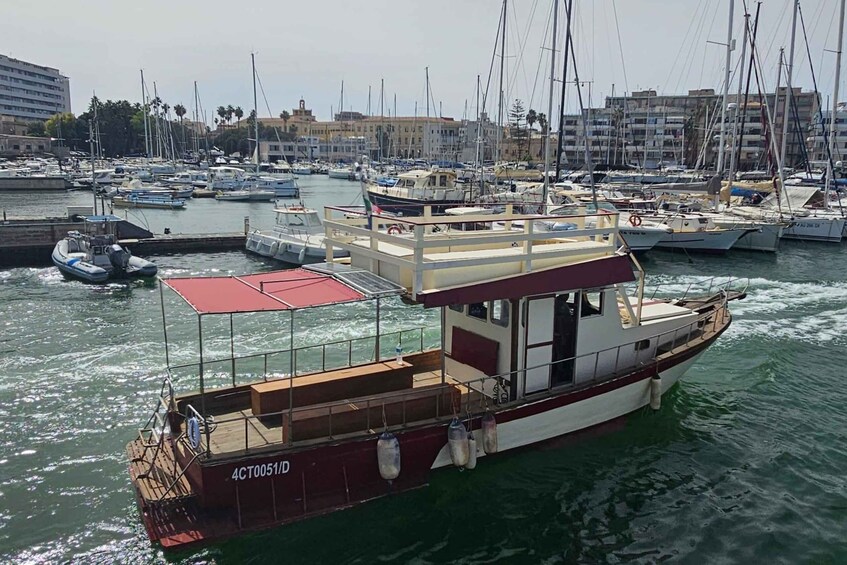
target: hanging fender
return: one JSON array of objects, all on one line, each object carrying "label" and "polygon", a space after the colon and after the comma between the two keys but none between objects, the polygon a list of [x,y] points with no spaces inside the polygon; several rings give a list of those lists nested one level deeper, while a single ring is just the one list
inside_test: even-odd
[{"label": "hanging fender", "polygon": [[199,421],[197,417],[190,417],[187,422],[187,434],[189,442],[192,448],[196,450],[200,447],[201,436],[200,431]]}]

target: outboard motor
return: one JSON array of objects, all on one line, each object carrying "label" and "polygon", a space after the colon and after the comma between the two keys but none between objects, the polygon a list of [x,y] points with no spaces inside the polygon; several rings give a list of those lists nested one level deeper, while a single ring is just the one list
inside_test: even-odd
[{"label": "outboard motor", "polygon": [[113,244],[107,248],[107,252],[110,262],[114,268],[124,270],[128,269],[130,258],[130,253],[117,244]]}]

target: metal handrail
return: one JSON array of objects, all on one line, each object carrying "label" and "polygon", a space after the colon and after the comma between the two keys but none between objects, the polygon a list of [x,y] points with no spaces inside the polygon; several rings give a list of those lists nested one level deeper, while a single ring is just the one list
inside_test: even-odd
[{"label": "metal handrail", "polygon": [[[682,296],[677,299],[684,300],[692,289],[700,287],[708,283],[708,289],[705,294],[710,294],[714,286],[716,291],[730,291],[735,290],[732,286],[733,281],[737,283],[741,286],[737,292],[745,292],[749,288],[750,278],[740,278],[729,275],[727,276],[714,276],[695,281],[689,283],[685,291]],[[666,282],[656,284],[649,299],[654,299],[656,295],[662,287],[670,286],[677,283]],[[721,284],[716,284],[715,281],[721,281],[725,281]]]},{"label": "metal handrail", "polygon": [[[701,338],[704,334],[702,331],[698,334],[692,330],[702,330],[701,323],[714,316],[712,323],[714,332],[719,320],[723,321],[726,312],[727,297],[725,293],[719,308],[701,315],[687,325],[642,338],[638,340],[548,363],[544,363],[526,368],[490,376],[486,376],[469,381],[457,382],[453,384],[479,392],[486,396],[484,389],[485,381],[495,381],[496,385],[503,387],[505,382],[511,385],[513,376],[517,377],[523,374],[525,391],[525,377],[527,372],[540,368],[573,362],[576,367],[577,360],[584,358],[595,358],[594,369],[591,380],[582,382],[595,384],[599,381],[597,377],[600,355],[612,351],[616,351],[615,366],[612,372],[605,378],[600,380],[610,380],[619,376],[619,369],[629,369],[648,366],[652,364],[661,356],[672,352],[680,347],[688,346],[693,339]],[[623,368],[619,366],[621,349],[646,341],[651,344],[645,349],[655,351],[648,359],[639,361],[639,350],[636,350],[635,364]],[[528,394],[534,394],[554,389],[561,390],[568,388],[578,388],[574,373],[574,382],[555,386],[548,385],[545,389],[541,389]],[[677,335],[682,332],[687,332],[685,341],[680,344],[677,343]],[[512,402],[516,404],[523,401],[528,393],[524,392],[524,397],[506,403]],[[661,351],[670,342],[672,348],[665,351]],[[673,338],[669,342],[663,338],[673,334]],[[478,389],[472,385],[479,385]],[[502,404],[494,399],[497,404]],[[657,341],[654,346],[653,340]]]},{"label": "metal handrail", "polygon": [[[168,487],[159,498],[156,502],[161,502],[165,497],[175,486],[183,476],[184,476],[188,469],[194,462],[204,452],[197,452],[192,458],[185,466],[181,466],[182,469],[178,476],[174,478]],[[176,439],[177,441],[184,436],[182,435]]]},{"label": "metal handrail", "polygon": [[[204,366],[254,359],[264,359],[264,377],[267,378],[268,357],[294,352],[295,361],[298,353],[313,349],[322,348],[321,363],[325,368],[326,358],[326,348],[346,344],[348,351],[348,366],[352,366],[352,343],[360,342],[397,335],[402,345],[403,335],[412,332],[418,332],[421,352],[423,348],[423,337],[425,330],[434,328],[431,326],[417,326],[419,327],[405,329],[373,335],[358,337],[318,344],[303,346],[292,349],[288,348],[264,352],[219,358],[203,361]],[[167,370],[169,374],[174,370],[201,366],[199,362],[193,362],[168,366]],[[375,361],[372,356],[368,362]],[[298,373],[295,365],[295,377]]]},{"label": "metal handrail", "polygon": [[[723,322],[728,312],[726,306],[728,296],[724,293],[720,306],[698,316],[686,325],[607,348],[557,361],[537,365],[468,381],[450,380],[444,387],[456,386],[481,393],[485,397],[489,396],[484,390],[486,382],[492,381],[502,389],[507,389],[515,383],[511,377],[523,377],[524,391],[526,383],[526,373],[535,369],[573,362],[575,369],[577,360],[594,358],[594,367],[591,379],[576,383],[576,371],[572,383],[553,386],[548,382],[548,387],[528,394],[533,394],[583,386],[588,383],[594,384],[620,376],[622,369],[642,368],[653,364],[662,356],[689,345],[692,341],[704,338],[707,321],[711,318],[712,332],[716,331],[718,322]],[[288,419],[289,436],[293,436],[294,424],[293,414],[304,411],[315,410],[315,406],[305,406],[261,415],[247,415],[216,421],[217,425],[244,421],[246,431],[250,420],[278,417]],[[363,402],[370,418],[370,409],[375,401],[384,405],[387,400],[403,398],[403,419],[402,426],[406,426],[405,398],[416,394],[416,390],[405,390],[364,397],[356,399],[357,403]],[[633,363],[624,367],[620,366],[621,350],[646,341],[650,343],[644,350],[652,352],[647,358],[639,360],[641,350],[637,349]],[[614,370],[598,379],[600,356],[612,351],[616,352]],[[326,410],[329,423],[328,437],[332,437],[332,421],[333,409],[349,404],[349,399],[324,404],[321,408]],[[500,398],[491,400],[496,404],[518,404],[525,401],[527,396],[526,391],[523,396],[513,401],[500,402]],[[281,435],[279,441],[268,442],[272,444],[291,442]],[[245,431],[245,451],[249,450],[249,436]],[[452,417],[453,413],[446,413],[435,418]],[[372,429],[368,420],[367,429]],[[463,412],[460,405],[458,413]],[[669,344],[671,349],[665,349]]]}]

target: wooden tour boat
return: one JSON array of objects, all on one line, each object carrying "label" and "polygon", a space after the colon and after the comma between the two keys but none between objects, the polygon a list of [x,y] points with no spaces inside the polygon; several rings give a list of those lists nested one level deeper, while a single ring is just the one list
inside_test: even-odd
[{"label": "wooden tour boat", "polygon": [[[236,277],[163,279],[163,324],[165,316],[165,288],[173,291],[194,310],[199,331],[198,391],[176,395],[169,375],[187,367],[170,364],[154,413],[127,448],[130,475],[148,537],[167,548],[205,542],[322,514],[426,484],[434,469],[445,467],[473,468],[488,456],[588,428],[650,406],[659,410],[662,396],[731,323],[727,302],[744,296],[744,286],[709,281],[701,296],[671,299],[645,298],[643,271],[618,236],[618,215],[572,215],[576,229],[557,233],[533,231],[541,217],[507,213],[433,217],[427,208],[420,217],[400,218],[341,208],[325,209],[327,262],[292,270]],[[277,327],[290,328],[287,346],[264,353],[236,356],[233,336],[228,357],[213,358],[203,349],[203,322],[211,317],[234,317],[257,312],[280,316]],[[294,318],[299,311],[361,303],[372,303],[377,334],[365,342],[357,340],[295,348]],[[440,347],[427,348],[424,329],[401,331],[402,351],[390,354],[399,337],[380,335],[380,305],[402,294],[405,300],[440,310]],[[399,223],[405,228],[401,234],[386,232],[385,226]],[[349,255],[344,264],[332,261],[338,249]],[[227,387],[210,388],[221,383],[221,367],[225,367]],[[368,343],[365,357],[354,343]],[[170,360],[165,322],[166,360]],[[503,221],[508,229],[490,229]]]}]

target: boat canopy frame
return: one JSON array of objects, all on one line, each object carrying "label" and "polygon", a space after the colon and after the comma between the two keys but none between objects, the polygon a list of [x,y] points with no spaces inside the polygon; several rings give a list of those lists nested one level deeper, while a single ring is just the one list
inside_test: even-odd
[{"label": "boat canopy frame", "polygon": [[[159,278],[159,286],[167,372],[179,366],[171,366],[164,293],[166,287],[187,303],[197,316],[199,358],[197,362],[201,403],[199,412],[204,420],[208,417],[205,400],[206,393],[205,372],[206,361],[203,349],[203,318],[207,316],[229,316],[230,346],[233,386],[236,386],[234,324],[233,315],[266,312],[289,312],[289,378],[295,378],[294,314],[299,311],[340,304],[371,301],[375,302],[376,322],[375,351],[378,360],[380,349],[380,302],[382,298],[406,294],[404,288],[364,270],[336,264],[316,264],[293,269],[241,276],[231,275],[220,277],[185,277]],[[207,443],[210,432],[209,426],[204,426]]]}]

